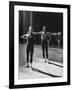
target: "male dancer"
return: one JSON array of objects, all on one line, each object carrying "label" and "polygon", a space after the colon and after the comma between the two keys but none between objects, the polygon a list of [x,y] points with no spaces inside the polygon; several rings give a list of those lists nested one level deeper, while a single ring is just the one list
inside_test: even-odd
[{"label": "male dancer", "polygon": [[[43,52],[43,58],[45,58],[45,63],[47,58],[48,59],[48,33],[47,33],[47,30],[45,26],[43,26],[43,30],[41,34],[42,53]],[[46,55],[45,55],[45,52],[46,52]],[[45,57],[46,56],[46,57]]]},{"label": "male dancer", "polygon": [[43,54],[42,55],[45,60],[46,63],[48,60],[46,62],[46,59],[48,59],[48,38],[49,40],[48,35],[50,35],[50,32],[47,32],[46,26],[43,26],[43,31],[39,32],[36,32],[36,34],[41,34],[41,39],[42,51]]}]

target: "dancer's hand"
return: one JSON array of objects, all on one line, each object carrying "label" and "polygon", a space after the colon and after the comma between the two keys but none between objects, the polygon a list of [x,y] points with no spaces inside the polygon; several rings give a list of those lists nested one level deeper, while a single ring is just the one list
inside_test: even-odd
[{"label": "dancer's hand", "polygon": [[26,35],[22,35],[21,38],[23,38],[23,39],[27,37]]}]

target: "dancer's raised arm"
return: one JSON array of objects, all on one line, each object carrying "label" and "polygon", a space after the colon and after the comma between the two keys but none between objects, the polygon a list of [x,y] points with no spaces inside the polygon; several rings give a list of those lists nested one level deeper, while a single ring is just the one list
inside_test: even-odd
[{"label": "dancer's raised arm", "polygon": [[28,33],[23,35],[22,34],[21,38],[26,39],[27,39],[28,35]]}]

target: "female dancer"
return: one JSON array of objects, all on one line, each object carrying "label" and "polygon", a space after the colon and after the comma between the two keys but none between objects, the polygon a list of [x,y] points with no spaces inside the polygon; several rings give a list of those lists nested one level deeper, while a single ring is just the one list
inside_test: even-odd
[{"label": "female dancer", "polygon": [[[26,51],[27,59],[27,63],[25,67],[29,67],[33,68],[32,67],[33,57],[34,45],[34,37],[32,25],[31,27],[30,25],[28,33],[20,37],[22,38],[26,38],[27,40],[27,46]],[[30,55],[30,66],[29,65],[29,53]]]}]

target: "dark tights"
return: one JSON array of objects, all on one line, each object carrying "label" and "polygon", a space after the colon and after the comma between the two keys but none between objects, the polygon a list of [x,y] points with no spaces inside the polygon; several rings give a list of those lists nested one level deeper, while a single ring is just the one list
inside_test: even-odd
[{"label": "dark tights", "polygon": [[30,55],[30,62],[31,64],[33,60],[33,56],[34,46],[32,45],[27,45],[27,51],[26,49],[27,55],[27,63],[29,63],[29,53]]},{"label": "dark tights", "polygon": [[42,46],[43,58],[45,58],[45,51],[46,53],[46,58],[48,58],[48,42],[46,41],[42,41]]}]

